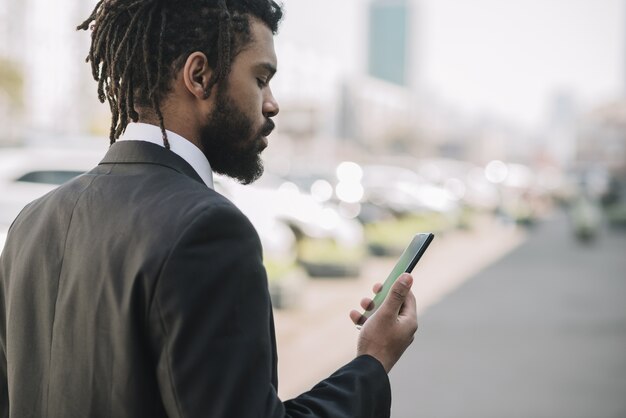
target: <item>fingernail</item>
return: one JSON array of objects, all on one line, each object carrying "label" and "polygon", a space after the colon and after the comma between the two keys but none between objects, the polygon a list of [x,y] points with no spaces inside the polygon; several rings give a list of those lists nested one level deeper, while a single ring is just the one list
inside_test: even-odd
[{"label": "fingernail", "polygon": [[403,274],[400,279],[400,281],[403,285],[407,286],[411,286],[413,280],[412,276],[411,276],[407,274]]}]

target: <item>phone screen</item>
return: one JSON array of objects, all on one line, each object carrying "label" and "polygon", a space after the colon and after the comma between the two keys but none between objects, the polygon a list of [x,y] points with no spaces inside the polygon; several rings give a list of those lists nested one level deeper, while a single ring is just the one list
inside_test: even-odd
[{"label": "phone screen", "polygon": [[434,237],[433,233],[420,233],[415,236],[403,253],[385,281],[381,290],[373,299],[373,308],[364,312],[363,315],[366,319],[373,314],[379,307],[387,296],[393,284],[401,274],[405,272],[410,273],[413,269],[423,254]]}]

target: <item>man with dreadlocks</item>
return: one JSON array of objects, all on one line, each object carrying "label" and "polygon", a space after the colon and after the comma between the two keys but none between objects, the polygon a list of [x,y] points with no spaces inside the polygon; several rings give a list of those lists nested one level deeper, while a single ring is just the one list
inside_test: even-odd
[{"label": "man with dreadlocks", "polygon": [[[101,0],[79,29],[91,30],[91,46],[88,57],[101,101],[109,103],[112,113],[109,150],[99,166],[28,205],[11,226],[0,262],[0,418],[47,417],[51,418],[268,417],[389,417],[390,389],[387,374],[411,342],[417,326],[411,275],[403,275],[377,313],[365,322],[357,311],[350,312],[353,322],[362,324],[355,359],[304,394],[283,403],[277,396],[276,353],[273,321],[259,239],[248,219],[230,202],[213,190],[212,169],[249,184],[262,173],[260,155],[274,126],[272,119],[280,110],[268,85],[278,66],[272,41],[283,12],[273,0]],[[360,304],[365,308],[372,302],[366,297]]]}]

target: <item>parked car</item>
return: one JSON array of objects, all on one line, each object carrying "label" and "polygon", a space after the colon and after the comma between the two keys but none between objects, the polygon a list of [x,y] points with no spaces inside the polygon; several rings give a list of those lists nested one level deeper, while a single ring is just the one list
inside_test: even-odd
[{"label": "parked car", "polygon": [[255,185],[244,186],[229,178],[221,176],[214,176],[218,190],[223,190],[223,194],[230,198],[249,218],[261,233],[266,230],[269,237],[273,234],[273,225],[287,225],[297,238],[296,247],[298,260],[311,276],[353,276],[359,273],[362,260],[365,254],[363,227],[355,220],[342,217],[332,203],[321,203],[308,193],[301,190],[294,184],[270,173],[266,173]]},{"label": "parked car", "polygon": [[428,181],[410,169],[386,165],[364,165],[362,182],[365,192],[365,198],[374,203],[388,208],[394,212],[399,214],[416,213],[425,211],[450,212],[458,209],[458,199],[449,191]]},{"label": "parked car", "polygon": [[104,154],[104,150],[90,149],[34,148],[15,148],[11,149],[0,149],[0,230],[6,230],[15,218],[26,204],[52,190],[61,184],[85,172],[97,164]]}]

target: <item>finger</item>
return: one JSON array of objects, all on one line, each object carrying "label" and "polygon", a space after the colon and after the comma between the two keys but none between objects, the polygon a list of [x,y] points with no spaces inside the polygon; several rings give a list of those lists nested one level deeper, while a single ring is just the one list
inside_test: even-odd
[{"label": "finger", "polygon": [[411,291],[409,291],[406,296],[405,300],[401,307],[399,312],[399,316],[415,318],[417,317],[416,308],[416,299],[414,293]]},{"label": "finger", "polygon": [[374,294],[378,294],[382,289],[383,285],[380,283],[375,283],[373,286],[372,291],[373,289]]},{"label": "finger", "polygon": [[413,279],[411,275],[407,273],[403,273],[395,282],[391,288],[389,294],[379,309],[389,315],[398,316],[398,315],[410,292],[413,281]]},{"label": "finger", "polygon": [[350,318],[355,325],[362,325],[365,323],[366,319],[361,313],[353,309],[350,313]]},{"label": "finger", "polygon": [[372,299],[368,298],[363,298],[360,303],[360,306],[365,310],[371,310],[374,308],[374,304]]},{"label": "finger", "polygon": [[398,316],[398,321],[405,327],[414,335],[418,329],[418,320],[417,316],[416,307],[415,297],[412,292],[409,292],[401,309]]}]

